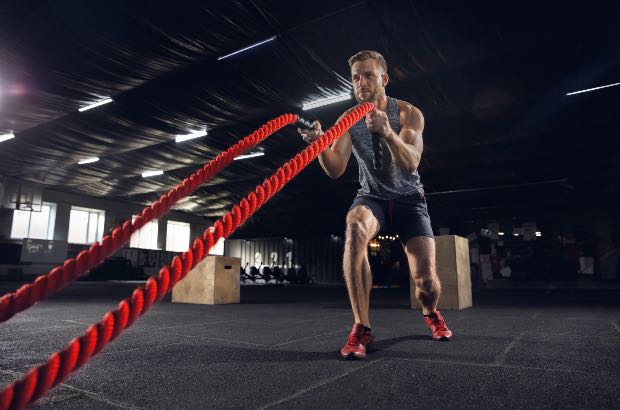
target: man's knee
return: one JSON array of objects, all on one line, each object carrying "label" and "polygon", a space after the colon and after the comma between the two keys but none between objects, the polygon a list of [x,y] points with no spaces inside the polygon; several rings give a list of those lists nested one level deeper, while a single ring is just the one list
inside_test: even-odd
[{"label": "man's knee", "polygon": [[375,233],[377,223],[373,219],[374,217],[369,210],[361,207],[358,207],[351,210],[347,216],[346,223],[345,237],[347,242],[365,247]]}]

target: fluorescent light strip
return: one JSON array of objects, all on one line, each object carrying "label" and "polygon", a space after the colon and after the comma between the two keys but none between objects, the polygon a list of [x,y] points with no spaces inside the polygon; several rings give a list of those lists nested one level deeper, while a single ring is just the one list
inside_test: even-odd
[{"label": "fluorescent light strip", "polygon": [[567,93],[566,96],[568,96],[597,90],[601,89],[615,86],[620,85],[620,82],[616,83],[615,83],[597,87],[591,88],[573,92]]},{"label": "fluorescent light strip", "polygon": [[180,134],[176,135],[175,141],[178,143],[197,138],[205,136],[208,134],[206,128],[205,130],[193,132],[188,134]]},{"label": "fluorescent light strip", "polygon": [[345,93],[313,101],[303,104],[302,110],[308,110],[319,107],[335,103],[351,99],[350,93]]},{"label": "fluorescent light strip", "polygon": [[266,43],[274,40],[278,36],[273,36],[269,38],[260,42],[256,43],[242,49],[238,50],[226,55],[219,57],[218,60],[219,61],[232,56],[243,52],[248,50]]},{"label": "fluorescent light strip", "polygon": [[99,106],[112,102],[114,101],[110,98],[106,98],[108,99],[105,99],[96,103],[89,105],[85,107],[79,108],[80,113],[81,112],[92,109]]},{"label": "fluorescent light strip", "polygon": [[264,154],[264,152],[257,152],[259,153],[254,153],[250,154],[242,155],[235,157],[234,160],[240,160],[254,157],[263,156]]},{"label": "fluorescent light strip", "polygon": [[10,132],[0,135],[0,142],[2,142],[15,138],[15,136],[13,132]]},{"label": "fluorescent light strip", "polygon": [[162,170],[153,170],[151,171],[146,171],[142,172],[142,177],[145,178],[160,175],[161,175],[165,172]]},{"label": "fluorescent light strip", "polygon": [[87,164],[99,161],[99,157],[91,157],[85,159],[79,160],[77,164],[80,165]]}]

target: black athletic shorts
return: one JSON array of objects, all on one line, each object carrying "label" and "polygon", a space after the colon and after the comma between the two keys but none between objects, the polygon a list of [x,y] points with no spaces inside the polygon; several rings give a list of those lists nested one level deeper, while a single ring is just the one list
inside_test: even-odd
[{"label": "black athletic shorts", "polygon": [[384,200],[372,197],[359,195],[355,198],[349,210],[350,211],[357,206],[364,206],[371,210],[373,214],[377,219],[380,225],[379,232],[385,232],[389,231],[394,232],[399,236],[400,241],[404,244],[412,237],[417,236],[423,236],[434,238],[430,217],[428,213],[427,204],[423,193],[414,194],[414,195],[391,200]]}]

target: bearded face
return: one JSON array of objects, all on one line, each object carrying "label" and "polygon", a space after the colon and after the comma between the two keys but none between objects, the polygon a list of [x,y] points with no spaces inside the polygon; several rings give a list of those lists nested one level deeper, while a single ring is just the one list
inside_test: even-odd
[{"label": "bearded face", "polygon": [[387,82],[387,74],[383,73],[381,66],[373,59],[369,59],[361,61],[356,61],[351,68],[351,72],[353,87],[353,94],[358,103],[371,102],[376,102],[385,92],[385,85]]}]

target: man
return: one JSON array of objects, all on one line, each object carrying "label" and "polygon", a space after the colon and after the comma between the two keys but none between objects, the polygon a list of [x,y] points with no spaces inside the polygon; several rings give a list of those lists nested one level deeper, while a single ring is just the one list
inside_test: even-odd
[{"label": "man", "polygon": [[[408,103],[388,97],[384,91],[389,79],[386,62],[382,55],[375,51],[362,51],[349,58],[354,95],[358,103],[369,102],[375,103],[375,110],[362,119],[318,156],[320,164],[329,177],[336,179],[345,172],[351,153],[355,154],[359,167],[360,189],[347,214],[343,270],[355,322],[341,354],[344,358],[365,358],[366,348],[373,340],[369,316],[369,302],[372,280],[367,251],[369,243],[379,232],[391,226],[397,233],[406,253],[412,277],[416,285],[416,296],[423,308],[424,321],[431,331],[433,340],[449,340],[452,334],[440,313],[436,308],[441,288],[435,269],[435,245],[423,189],[417,169],[419,165],[423,149],[422,133],[424,128],[424,119],[420,110]],[[319,122],[315,121],[311,130],[298,130],[305,141],[312,142],[323,133]],[[372,137],[372,133],[377,134],[383,153],[381,164],[375,164]]]}]

